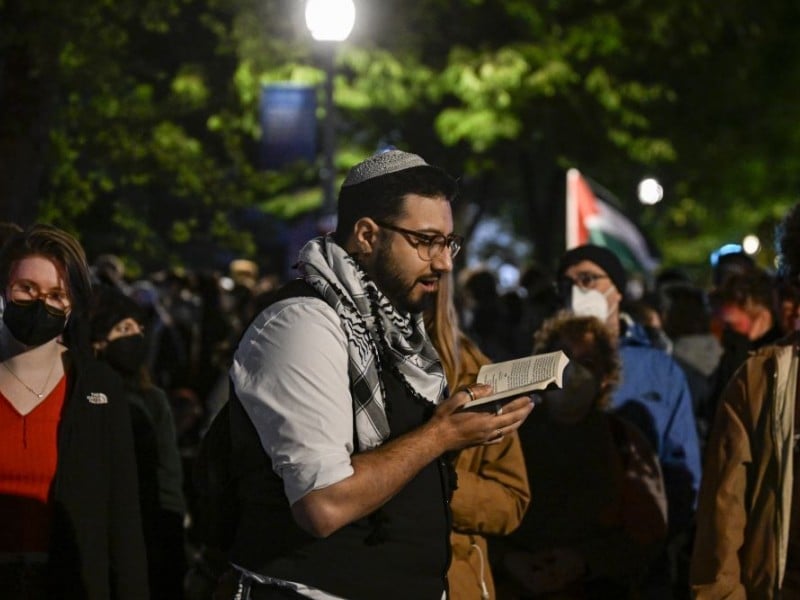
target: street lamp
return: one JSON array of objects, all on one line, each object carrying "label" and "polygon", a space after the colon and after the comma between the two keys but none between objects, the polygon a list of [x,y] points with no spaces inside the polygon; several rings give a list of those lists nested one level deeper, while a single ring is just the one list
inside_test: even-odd
[{"label": "street lamp", "polygon": [[335,67],[335,53],[337,44],[347,39],[351,32],[355,21],[355,7],[352,0],[306,0],[305,15],[306,24],[312,36],[322,47],[322,55],[325,73],[325,116],[323,124],[323,140],[324,160],[321,176],[323,187],[323,215],[332,215],[335,211],[335,192],[334,188],[335,174],[334,162],[335,142],[335,120],[333,96],[333,87]]},{"label": "street lamp", "polygon": [[754,234],[749,234],[744,237],[741,245],[744,252],[749,255],[754,255],[758,253],[761,248],[761,243],[759,238]]},{"label": "street lamp", "polygon": [[663,188],[655,178],[645,178],[638,184],[638,197],[641,203],[647,205],[654,205],[661,201],[663,197]]}]

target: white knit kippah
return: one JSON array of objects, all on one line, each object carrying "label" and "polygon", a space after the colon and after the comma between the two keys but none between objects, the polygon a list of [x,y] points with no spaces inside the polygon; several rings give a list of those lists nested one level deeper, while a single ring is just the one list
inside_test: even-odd
[{"label": "white knit kippah", "polygon": [[350,169],[342,187],[352,186],[380,176],[405,170],[411,168],[430,165],[418,155],[397,150],[391,150],[376,154],[357,164]]}]

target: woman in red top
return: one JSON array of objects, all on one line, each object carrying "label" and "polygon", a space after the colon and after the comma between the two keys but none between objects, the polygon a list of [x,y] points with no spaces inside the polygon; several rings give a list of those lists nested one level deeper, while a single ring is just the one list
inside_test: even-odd
[{"label": "woman in red top", "polygon": [[148,598],[146,574],[130,422],[116,376],[92,359],[86,334],[86,313],[91,291],[87,263],[82,248],[72,236],[54,227],[35,225],[10,237],[0,253],[0,284],[4,307],[0,329],[0,596],[12,598]]}]

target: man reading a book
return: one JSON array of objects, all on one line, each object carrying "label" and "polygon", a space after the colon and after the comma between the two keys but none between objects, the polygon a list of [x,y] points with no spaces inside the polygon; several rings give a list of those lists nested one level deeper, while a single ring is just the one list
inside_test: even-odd
[{"label": "man reading a book", "polygon": [[351,599],[406,598],[440,600],[446,592],[450,525],[448,498],[454,484],[450,463],[442,458],[448,451],[495,441],[517,429],[533,408],[529,397],[521,397],[505,405],[501,414],[457,410],[468,401],[491,393],[491,386],[473,386],[444,398],[446,386],[441,363],[424,329],[421,313],[436,291],[441,276],[449,272],[463,239],[454,233],[450,203],[456,192],[454,179],[416,155],[393,150],[373,156],[352,168],[340,190],[336,233],[311,240],[300,252],[298,266],[301,278],[284,286],[243,335],[231,369],[232,393],[230,408],[233,471],[236,479],[238,520],[230,555],[239,573],[239,592],[253,598],[294,598]]}]

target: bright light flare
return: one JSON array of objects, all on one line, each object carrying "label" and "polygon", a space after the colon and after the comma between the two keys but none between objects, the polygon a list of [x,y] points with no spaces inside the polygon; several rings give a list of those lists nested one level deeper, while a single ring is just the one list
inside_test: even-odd
[{"label": "bright light flare", "polygon": [[340,42],[346,40],[353,28],[355,20],[355,7],[352,0],[307,0],[305,7],[305,16],[306,24],[314,39],[318,41],[327,41]]},{"label": "bright light flare", "polygon": [[641,203],[647,205],[654,205],[663,199],[663,188],[657,180],[653,178],[645,178],[638,184],[638,197]]},{"label": "bright light flare", "polygon": [[742,242],[742,248],[746,254],[753,255],[757,253],[761,248],[761,244],[760,239],[755,234],[749,234],[745,236]]}]

